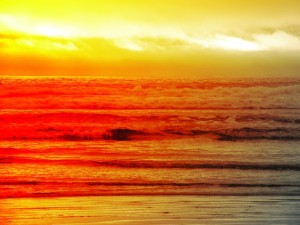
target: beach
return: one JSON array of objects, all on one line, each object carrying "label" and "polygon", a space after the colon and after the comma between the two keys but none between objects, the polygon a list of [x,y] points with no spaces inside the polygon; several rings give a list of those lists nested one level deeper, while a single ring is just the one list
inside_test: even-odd
[{"label": "beach", "polygon": [[230,0],[109,0],[105,1],[89,0],[0,0],[0,225],[233,225],[300,225],[300,0],[254,0],[250,1]]},{"label": "beach", "polygon": [[165,225],[169,224],[180,225],[193,225],[197,224],[218,225],[232,224],[247,225],[253,224],[260,225],[266,224],[279,225],[285,224],[292,225],[299,224],[300,219],[299,212],[300,197],[260,196],[153,196],[103,196],[101,197],[83,197],[39,198],[9,199],[1,200],[1,210],[0,212],[1,224],[6,225],[51,225],[55,224],[68,225],[82,224],[87,225],[107,224],[154,225]]}]

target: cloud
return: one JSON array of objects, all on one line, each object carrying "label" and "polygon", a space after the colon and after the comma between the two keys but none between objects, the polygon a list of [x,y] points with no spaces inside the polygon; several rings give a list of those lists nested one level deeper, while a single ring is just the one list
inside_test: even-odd
[{"label": "cloud", "polygon": [[133,76],[140,74],[144,76],[177,76],[208,76],[215,75],[238,76],[299,76],[300,63],[299,59],[300,43],[300,36],[287,29],[278,30],[271,28],[267,31],[262,28],[254,31],[243,30],[239,33],[221,33],[205,35],[196,35],[177,30],[169,29],[170,33],[152,30],[134,35],[103,37],[51,37],[18,33],[8,34],[4,33],[0,34],[0,74],[82,74],[124,75]]},{"label": "cloud", "polygon": [[292,51],[300,51],[300,37],[295,35],[289,34],[283,31],[277,31],[271,34],[255,34],[254,33],[253,38],[257,44],[258,43],[263,46],[267,50],[273,50]]},{"label": "cloud", "polygon": [[239,36],[239,34],[220,34],[205,36],[194,36],[179,32],[175,35],[161,34],[156,35],[152,33],[142,35],[119,37],[114,37],[108,38],[104,37],[88,38],[71,38],[49,37],[34,35],[15,34],[17,35],[0,34],[0,45],[2,48],[24,48],[44,50],[60,50],[75,51],[80,49],[85,50],[89,49],[114,48],[119,48],[131,51],[188,51],[194,52],[201,51],[204,49],[211,49],[243,51],[300,51],[300,36],[299,36],[280,30],[270,33],[263,32],[259,33],[249,33]]},{"label": "cloud", "polygon": [[114,42],[115,46],[118,47],[132,51],[141,51],[145,50],[144,47],[137,42],[134,42],[133,40],[126,38],[122,38],[120,39],[115,39]]},{"label": "cloud", "polygon": [[25,50],[28,51],[32,51],[59,50],[74,51],[79,50],[79,43],[77,43],[69,39],[55,38],[49,38],[49,37],[29,35],[19,34],[10,35],[6,34],[0,34],[0,47],[2,47],[2,51],[13,52],[17,53]]},{"label": "cloud", "polygon": [[69,0],[60,1],[58,0],[46,0],[42,1],[30,0],[23,2],[16,0],[2,0],[0,3],[0,28],[13,29],[34,34],[39,34],[68,36],[72,35],[93,36],[93,37],[106,34],[108,36],[130,34],[131,36],[152,30],[162,32],[166,29],[169,34],[171,29],[180,30],[193,36],[204,34],[214,34],[219,33],[224,35],[231,31],[237,31],[245,29],[265,27],[273,27],[279,30],[282,26],[300,25],[300,16],[299,14],[300,2],[296,0],[277,1],[263,0],[244,1],[234,0],[221,1],[219,0],[179,0],[167,1],[164,5],[158,0],[128,0],[124,1],[118,0],[103,1],[85,0],[77,0],[76,2]]},{"label": "cloud", "polygon": [[203,51],[203,49],[219,50],[242,51],[300,51],[300,37],[281,30],[279,30],[272,33],[250,33],[239,36],[239,34],[235,34],[236,36],[228,34],[218,34],[207,36],[193,36],[182,33],[177,33],[177,35],[160,35],[162,34],[155,35],[151,34],[143,36],[135,36],[112,38],[115,46],[129,50],[136,51],[171,51],[176,50],[180,51],[184,50],[195,51]]}]

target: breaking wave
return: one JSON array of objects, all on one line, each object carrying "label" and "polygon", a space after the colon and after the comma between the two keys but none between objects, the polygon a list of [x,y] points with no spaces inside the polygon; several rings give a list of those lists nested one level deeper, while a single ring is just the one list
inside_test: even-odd
[{"label": "breaking wave", "polygon": [[300,129],[296,128],[292,129],[282,128],[258,128],[245,127],[236,129],[202,130],[197,129],[187,130],[181,129],[183,130],[170,129],[154,131],[146,131],[127,128],[117,128],[104,131],[90,134],[86,131],[81,134],[73,132],[56,132],[50,128],[48,134],[43,136],[39,132],[36,136],[33,132],[28,134],[22,133],[19,136],[16,132],[12,136],[6,135],[5,140],[49,140],[72,141],[98,141],[102,140],[125,141],[156,139],[181,138],[186,137],[200,137],[210,138],[225,141],[252,140],[283,140],[296,141],[300,140]]},{"label": "breaking wave", "polygon": [[253,140],[283,140],[296,141],[300,140],[300,128],[294,128],[262,128],[242,127],[242,128],[210,130],[208,129],[203,130],[197,129],[182,129],[178,130],[176,129],[154,130],[141,130],[126,128],[117,128],[95,132],[90,132],[87,130],[81,133],[72,132],[72,131],[66,132],[61,130],[57,131],[52,128],[41,134],[40,130],[36,133],[23,133],[18,134],[17,132],[10,135],[6,135],[0,139],[9,140],[49,140],[72,141],[99,141],[103,140],[126,141],[156,139],[181,138],[186,137],[211,138],[224,141]]}]

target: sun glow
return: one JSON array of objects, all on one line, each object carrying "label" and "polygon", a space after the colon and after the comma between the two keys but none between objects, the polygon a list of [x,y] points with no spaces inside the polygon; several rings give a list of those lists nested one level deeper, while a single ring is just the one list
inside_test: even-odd
[{"label": "sun glow", "polygon": [[72,36],[71,33],[63,29],[61,29],[56,26],[50,25],[50,26],[45,25],[43,26],[38,26],[36,29],[36,34],[48,37],[70,37]]}]

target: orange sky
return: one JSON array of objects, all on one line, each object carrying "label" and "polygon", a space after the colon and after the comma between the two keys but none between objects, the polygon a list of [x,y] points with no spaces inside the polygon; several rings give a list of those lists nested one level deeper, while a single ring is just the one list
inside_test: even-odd
[{"label": "orange sky", "polygon": [[297,76],[300,69],[300,16],[299,12],[300,2],[295,0],[276,1],[264,0],[241,1],[235,0],[222,1],[218,0],[143,0],[112,0],[108,1],[82,0],[29,0],[25,1],[15,0],[0,0],[0,75],[92,75],[139,76],[143,77],[154,76],[172,77],[185,76],[197,77],[216,76]]}]

